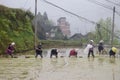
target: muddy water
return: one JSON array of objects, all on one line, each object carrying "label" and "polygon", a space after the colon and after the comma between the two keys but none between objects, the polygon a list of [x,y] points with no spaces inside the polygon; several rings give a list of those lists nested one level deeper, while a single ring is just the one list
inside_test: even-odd
[{"label": "muddy water", "polygon": [[49,57],[50,50],[44,51],[44,57],[42,60],[39,56],[36,60],[34,57],[34,55],[31,55],[30,58],[19,57],[17,58],[1,58],[0,61],[0,80],[120,80],[120,59],[119,57],[114,59],[115,58],[110,58],[107,56],[98,56],[96,53],[96,57],[93,59],[92,57],[88,59],[88,58],[81,53],[79,53],[80,57],[82,55],[83,57],[74,58],[76,57],[74,57],[68,58],[69,49],[65,49],[61,51],[59,55],[60,56],[61,54],[65,56],[66,57],[60,58],[60,57],[56,59],[54,56],[51,60]]}]

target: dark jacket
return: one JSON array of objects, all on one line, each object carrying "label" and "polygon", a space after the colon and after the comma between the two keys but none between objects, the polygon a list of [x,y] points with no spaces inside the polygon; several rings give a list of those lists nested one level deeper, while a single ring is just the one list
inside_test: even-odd
[{"label": "dark jacket", "polygon": [[36,49],[36,53],[38,53],[38,54],[42,53],[42,48],[41,50],[42,46],[40,45],[38,45]]}]

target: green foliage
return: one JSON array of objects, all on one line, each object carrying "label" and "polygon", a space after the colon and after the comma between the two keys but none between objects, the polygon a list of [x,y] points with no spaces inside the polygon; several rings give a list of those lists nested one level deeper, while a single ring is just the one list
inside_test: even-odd
[{"label": "green foliage", "polygon": [[31,22],[33,18],[33,17],[32,13],[28,11],[24,11],[20,9],[14,9],[10,8],[0,5],[0,31],[1,29],[0,34],[0,47],[1,45],[0,50],[1,48],[0,53],[0,54],[4,54],[6,47],[7,49],[8,44],[14,41],[16,44],[16,50],[17,52],[28,49],[32,49],[33,47],[33,36],[34,36],[32,28]]},{"label": "green foliage", "polygon": [[61,31],[57,25],[56,28],[57,29],[55,33],[55,37],[52,39],[57,40],[64,40],[62,39],[67,40],[67,37],[64,37],[63,33]]},{"label": "green foliage", "polygon": [[[101,25],[100,26],[96,26],[96,33],[95,31],[96,37],[96,41],[99,42],[102,38],[105,42],[107,42],[108,43],[110,39],[111,35],[111,23],[112,25],[111,20],[112,19],[108,18],[105,20],[102,19],[97,23]],[[101,39],[100,38],[101,35]]]},{"label": "green foliage", "polygon": [[[97,25],[96,28],[96,33],[95,31],[96,36],[96,40],[98,43],[102,38],[102,41],[103,39],[105,43],[110,44],[111,40],[110,42],[111,38],[111,34],[112,32],[111,33],[112,29],[112,25],[111,18],[108,18],[105,20],[102,19],[97,23],[101,25],[98,27]],[[117,35],[114,31],[114,37],[113,44],[119,44],[119,42],[118,39],[119,41],[118,36],[115,35]],[[100,33],[101,35],[101,39],[100,38]],[[118,31],[118,33],[119,33],[119,32]]]},{"label": "green foliage", "polygon": [[81,43],[82,45],[81,41],[77,40],[42,40],[40,41],[42,44],[44,49],[45,48],[49,48],[54,47],[52,48],[59,47],[74,47],[76,46],[79,47],[77,46],[81,47]]}]

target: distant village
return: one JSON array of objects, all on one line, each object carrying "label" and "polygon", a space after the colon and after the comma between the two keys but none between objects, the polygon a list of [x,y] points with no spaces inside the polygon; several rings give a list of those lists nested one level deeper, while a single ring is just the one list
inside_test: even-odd
[{"label": "distant village", "polygon": [[57,26],[52,28],[50,32],[50,36],[48,37],[55,37],[55,32],[56,34],[57,29],[60,29],[64,37],[65,36],[68,38],[70,38],[71,34],[70,28],[70,24],[66,21],[66,17],[62,17],[58,19],[57,22]]},{"label": "distant village", "polygon": [[57,33],[57,29],[60,29],[63,35],[67,37],[68,39],[73,40],[80,40],[82,38],[87,38],[88,37],[90,33],[86,34],[87,35],[83,35],[80,33],[76,33],[73,35],[71,35],[70,26],[69,22],[67,21],[66,17],[60,17],[57,21],[57,26],[53,27],[50,32],[48,36],[48,32],[47,34],[48,38],[54,38],[55,36],[56,31]]}]

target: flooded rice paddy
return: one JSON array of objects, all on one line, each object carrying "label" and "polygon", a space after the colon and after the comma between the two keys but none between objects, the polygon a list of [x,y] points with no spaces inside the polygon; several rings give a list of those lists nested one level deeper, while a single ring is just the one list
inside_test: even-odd
[{"label": "flooded rice paddy", "polygon": [[109,58],[109,56],[107,55],[103,55],[99,56],[98,54],[94,54],[97,56],[95,58],[89,57],[91,58],[87,58],[84,53],[84,55],[83,55],[81,50],[80,53],[78,56],[83,56],[81,57],[68,57],[69,53],[68,55],[70,49],[65,49],[60,52],[59,56],[62,55],[66,56],[62,58],[60,57],[59,57],[56,59],[55,57],[51,58],[49,58],[50,50],[47,50],[43,51],[44,57],[42,60],[39,56],[36,60],[34,57],[34,55],[30,55],[29,54],[30,58],[26,58],[23,56],[21,56],[17,58],[1,58],[0,61],[0,80],[120,80],[120,57],[115,58]]}]

